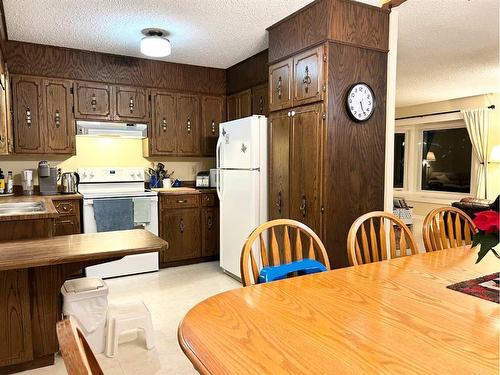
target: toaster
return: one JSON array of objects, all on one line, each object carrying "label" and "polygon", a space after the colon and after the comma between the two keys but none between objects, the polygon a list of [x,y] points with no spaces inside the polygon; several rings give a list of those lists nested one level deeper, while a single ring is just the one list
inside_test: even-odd
[{"label": "toaster", "polygon": [[198,188],[206,188],[210,187],[210,173],[207,171],[200,171],[202,172],[198,172],[196,176],[196,181],[195,186]]},{"label": "toaster", "polygon": [[210,169],[210,187],[214,188],[217,187],[217,169]]}]

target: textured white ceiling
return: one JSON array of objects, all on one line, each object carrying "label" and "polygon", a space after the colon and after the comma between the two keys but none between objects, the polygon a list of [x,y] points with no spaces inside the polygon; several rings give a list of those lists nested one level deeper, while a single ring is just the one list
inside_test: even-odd
[{"label": "textured white ceiling", "polygon": [[[153,27],[165,29],[170,33],[169,38],[172,44],[172,55],[160,60],[221,68],[226,68],[267,48],[268,42],[266,28],[311,2],[312,0],[104,0],[3,0],[9,39],[124,55],[143,57],[139,50],[142,29]],[[373,5],[379,5],[381,0],[360,0]]]},{"label": "textured white ceiling", "polygon": [[311,2],[312,0],[117,0],[4,0],[4,4],[8,35],[8,39],[124,55],[143,57],[139,50],[142,29],[152,27],[162,28],[171,33],[168,37],[172,44],[172,55],[160,60],[221,68],[226,68],[246,58],[267,48],[267,37],[265,29],[269,26]]},{"label": "textured white ceiling", "polygon": [[499,38],[499,30],[500,0],[408,0],[398,8],[399,14],[397,85],[397,106],[403,106],[451,99],[500,91]]}]

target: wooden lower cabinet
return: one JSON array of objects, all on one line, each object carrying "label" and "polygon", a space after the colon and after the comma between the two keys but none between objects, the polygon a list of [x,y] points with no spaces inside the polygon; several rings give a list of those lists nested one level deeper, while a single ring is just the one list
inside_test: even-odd
[{"label": "wooden lower cabinet", "polygon": [[273,178],[269,178],[268,212],[270,220],[277,219],[289,218],[289,201],[290,179],[289,173],[290,167],[290,145],[291,119],[287,111],[272,112],[269,118],[268,136],[269,174]]},{"label": "wooden lower cabinet", "polygon": [[201,209],[202,229],[202,257],[215,256],[219,256],[219,211],[217,207],[205,207]]},{"label": "wooden lower cabinet", "polygon": [[169,249],[161,254],[160,263],[167,263],[173,261],[179,261],[193,258],[197,258],[201,256],[201,243],[200,216],[198,208],[188,208],[184,209],[165,209],[161,213],[161,221],[160,236],[169,243]]},{"label": "wooden lower cabinet", "polygon": [[299,107],[295,107],[288,111],[273,112],[270,116],[269,135],[269,194],[268,212],[270,219],[289,218],[305,223],[317,233],[321,233],[321,221],[322,204],[321,200],[322,166],[322,148],[325,117],[322,104],[318,103]]},{"label": "wooden lower cabinet", "polygon": [[322,168],[323,118],[323,105],[322,107],[322,103],[293,108],[292,112],[292,122],[290,144],[291,151],[290,156],[290,218],[303,222],[317,233],[321,233],[321,210],[322,205],[321,198]]},{"label": "wooden lower cabinet", "polygon": [[29,286],[28,279],[28,269],[22,270],[13,270],[0,272],[0,301],[8,301],[8,304],[0,304],[0,336],[4,344],[0,345],[0,367],[11,365],[28,361],[33,360],[32,335],[30,312]]},{"label": "wooden lower cabinet", "polygon": [[77,234],[81,233],[81,213],[80,206],[81,200],[77,199],[71,199],[66,200],[54,200],[53,203],[60,216],[54,220],[54,228],[53,235],[55,236]]},{"label": "wooden lower cabinet", "polygon": [[214,260],[219,253],[219,226],[217,201],[214,193],[204,193],[200,194],[170,194],[160,195],[159,236],[169,243],[169,248],[160,254],[160,267],[165,267],[199,262],[207,260]]}]

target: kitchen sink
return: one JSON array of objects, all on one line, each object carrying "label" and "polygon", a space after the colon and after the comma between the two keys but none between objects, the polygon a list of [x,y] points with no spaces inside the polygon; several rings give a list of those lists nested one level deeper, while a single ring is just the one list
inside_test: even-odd
[{"label": "kitchen sink", "polygon": [[28,213],[44,212],[46,210],[44,205],[42,202],[38,202],[20,202],[4,203],[0,203],[0,215],[12,215]]}]

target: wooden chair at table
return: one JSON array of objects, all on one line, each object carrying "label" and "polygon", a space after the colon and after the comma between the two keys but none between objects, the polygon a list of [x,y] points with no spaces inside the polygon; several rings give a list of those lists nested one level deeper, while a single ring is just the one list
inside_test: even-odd
[{"label": "wooden chair at table", "polygon": [[[253,249],[257,238],[259,239],[259,254],[261,261],[263,267],[274,266],[291,263],[293,261],[299,261],[305,258],[321,261],[328,271],[330,266],[328,255],[324,246],[320,239],[313,230],[304,224],[294,220],[286,219],[277,219],[265,223],[256,228],[248,237],[243,247],[240,259],[240,269],[243,286],[253,285],[259,283],[259,270]],[[265,233],[268,229],[270,233],[269,239],[270,245],[270,251],[267,250],[266,245]],[[278,238],[282,239],[282,244],[281,249],[278,243]],[[293,232],[294,238],[290,237]],[[303,244],[303,237],[306,238]],[[275,232],[283,232],[278,234]]]},{"label": "wooden chair at table", "polygon": [[68,375],[102,375],[104,374],[82,332],[73,318],[71,316],[57,323],[56,330],[61,353],[63,357],[66,369],[67,369]]},{"label": "wooden chair at table", "polygon": [[[388,259],[388,252],[391,259],[408,255],[408,248],[413,256],[418,253],[416,242],[409,228],[405,225],[403,221],[391,213],[380,211],[375,211],[363,215],[356,219],[349,230],[347,242],[347,247],[349,262],[352,265],[356,265],[375,262]],[[395,226],[400,229],[400,237],[398,242],[396,238]],[[388,239],[387,236],[386,225],[386,221],[388,225]],[[387,245],[387,240],[389,243],[389,249]],[[367,223],[368,228],[364,225]]]},{"label": "wooden chair at table", "polygon": [[469,245],[472,243],[472,235],[477,233],[477,229],[471,218],[467,214],[461,210],[451,206],[437,208],[429,212],[426,216],[423,223],[423,235],[424,245],[427,252]]}]

